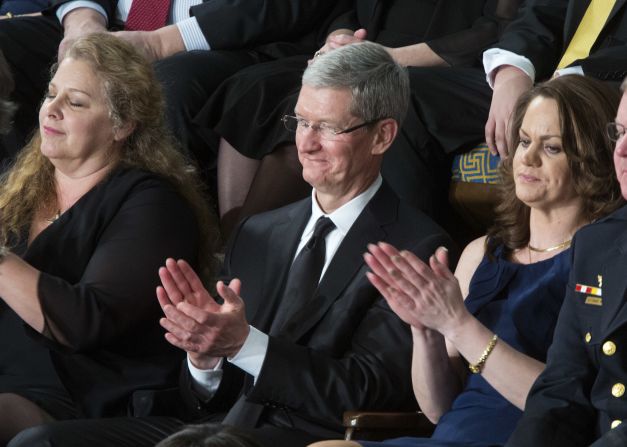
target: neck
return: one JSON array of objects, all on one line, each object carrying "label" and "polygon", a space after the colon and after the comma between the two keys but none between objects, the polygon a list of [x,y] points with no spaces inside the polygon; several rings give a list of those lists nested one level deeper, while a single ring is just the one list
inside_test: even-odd
[{"label": "neck", "polygon": [[[530,215],[530,232],[529,245],[533,247],[541,250],[557,246],[571,239],[577,230],[582,226],[587,223],[581,214],[581,208],[579,204],[545,211],[532,208]],[[561,248],[567,248],[567,244]]]},{"label": "neck", "polygon": [[361,183],[356,185],[352,185],[344,190],[315,189],[315,197],[320,208],[325,214],[329,214],[336,210],[364,192],[375,182],[378,172],[374,176],[370,176]]},{"label": "neck", "polygon": [[101,167],[96,170],[83,175],[77,176],[65,173],[58,169],[55,169],[55,177],[57,197],[57,207],[59,212],[63,212],[75,204],[80,198],[97,184],[109,173],[113,166],[113,162]]}]

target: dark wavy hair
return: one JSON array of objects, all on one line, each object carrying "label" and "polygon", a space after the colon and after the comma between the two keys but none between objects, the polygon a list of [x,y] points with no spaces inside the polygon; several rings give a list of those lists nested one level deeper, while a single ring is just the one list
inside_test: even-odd
[{"label": "dark wavy hair", "polygon": [[487,253],[492,255],[499,245],[503,246],[506,254],[527,245],[529,241],[529,224],[530,208],[516,197],[513,173],[513,154],[520,141],[519,132],[524,116],[531,101],[538,97],[554,99],[558,105],[562,146],[567,158],[575,191],[582,199],[583,207],[581,214],[591,222],[608,214],[620,207],[623,203],[618,182],[614,174],[613,159],[614,144],[606,134],[606,124],[614,120],[620,97],[619,91],[600,81],[583,76],[568,75],[558,77],[538,85],[520,97],[510,119],[510,156],[500,164],[499,203],[494,224],[488,231],[487,244]]}]

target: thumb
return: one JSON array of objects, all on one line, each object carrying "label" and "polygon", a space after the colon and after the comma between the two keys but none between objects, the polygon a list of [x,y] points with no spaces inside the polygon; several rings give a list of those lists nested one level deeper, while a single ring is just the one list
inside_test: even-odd
[{"label": "thumb", "polygon": [[437,260],[442,264],[447,267],[449,266],[449,255],[448,250],[445,246],[441,246],[436,249],[435,255]]},{"label": "thumb", "polygon": [[354,32],[354,37],[361,40],[365,40],[367,36],[367,32],[366,29],[362,28],[357,30]]},{"label": "thumb", "polygon": [[218,293],[224,300],[224,304],[236,307],[240,305],[241,301],[239,295],[240,285],[240,281],[234,278],[228,286],[225,285],[223,281],[218,281],[216,287]]}]

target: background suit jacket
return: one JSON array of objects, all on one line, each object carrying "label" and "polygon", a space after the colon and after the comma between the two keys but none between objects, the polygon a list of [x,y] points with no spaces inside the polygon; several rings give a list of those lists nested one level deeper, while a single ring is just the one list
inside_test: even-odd
[{"label": "background suit jacket", "polygon": [[[627,395],[624,388],[627,382],[627,206],[608,217],[579,231],[575,238],[573,266],[565,300],[558,321],[546,368],[534,385],[527,400],[524,416],[508,443],[508,447],[538,446],[563,447],[589,446],[597,437],[602,437],[595,446],[627,446],[627,422],[611,430],[613,421],[627,421]],[[601,290],[587,290],[584,286]]]},{"label": "background suit jacket", "polygon": [[[513,18],[522,0],[436,0],[424,40],[431,49],[452,66],[469,65],[480,62],[479,57],[484,49],[496,42],[502,30]],[[337,18],[331,25],[329,32],[342,28],[355,29],[366,28],[369,40],[376,41],[390,2],[383,0],[354,0],[352,9]]]},{"label": "background suit jacket", "polygon": [[[499,42],[495,46],[524,56],[530,59],[536,70],[536,80],[540,81],[551,77],[574,34],[590,3],[590,0],[527,0],[515,21],[507,28]],[[617,0],[606,24],[587,58],[575,61],[570,65],[582,67],[585,74],[604,80],[621,81],[627,74],[627,11],[626,0]]]},{"label": "background suit jacket", "polygon": [[[319,48],[326,38],[326,32],[331,20],[348,9],[349,0],[222,0],[205,0],[200,4],[190,8],[190,15],[196,17],[201,29],[211,48],[215,50],[232,50],[248,48],[254,48],[273,57],[282,57],[295,54],[311,53]],[[108,14],[110,25],[115,15],[117,0],[92,0],[102,6]],[[53,0],[49,13],[59,6],[73,0]]]},{"label": "background suit jacket", "polygon": [[[342,431],[341,420],[343,411],[357,408],[379,410],[415,409],[417,405],[413,397],[410,374],[412,344],[409,329],[390,309],[365,276],[367,268],[362,258],[369,242],[386,241],[399,247],[410,249],[425,260],[441,245],[453,248],[450,238],[424,214],[402,204],[385,182],[360,215],[338,249],[320,283],[315,299],[309,309],[281,330],[271,329],[274,315],[283,304],[283,288],[303,230],[311,214],[311,198],[273,211],[250,217],[240,225],[233,236],[225,258],[224,274],[242,279],[241,295],[246,303],[247,317],[253,326],[271,335],[264,365],[253,387],[251,379],[242,387],[244,372],[227,363],[218,395],[203,405],[208,412],[224,409],[224,399],[232,403],[236,393],[244,391],[246,400],[240,413],[228,415],[238,425],[251,425],[245,414],[254,414],[255,404],[262,422],[295,427],[320,436],[336,436]],[[189,393],[186,398],[193,408],[204,404]],[[456,251],[451,249],[452,259],[456,260]]]}]

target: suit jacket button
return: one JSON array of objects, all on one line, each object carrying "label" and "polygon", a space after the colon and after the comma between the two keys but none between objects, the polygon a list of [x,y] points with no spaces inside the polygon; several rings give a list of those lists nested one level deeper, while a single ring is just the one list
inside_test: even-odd
[{"label": "suit jacket button", "polygon": [[616,344],[611,341],[606,341],[602,346],[603,353],[607,356],[611,356],[615,354],[616,350]]},{"label": "suit jacket button", "polygon": [[585,339],[586,343],[589,343],[592,337],[591,333],[589,332],[588,331],[585,335]]},{"label": "suit jacket button", "polygon": [[618,398],[622,396],[625,392],[625,385],[621,383],[617,383],[613,385],[612,390],[611,392],[614,397]]},{"label": "suit jacket button", "polygon": [[615,420],[611,422],[611,429],[614,429],[620,425],[621,425],[622,421],[620,420]]}]

